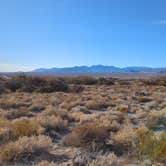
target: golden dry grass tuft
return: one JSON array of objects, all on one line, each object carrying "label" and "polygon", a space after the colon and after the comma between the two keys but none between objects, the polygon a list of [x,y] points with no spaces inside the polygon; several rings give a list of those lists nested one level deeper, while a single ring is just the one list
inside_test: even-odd
[{"label": "golden dry grass tuft", "polygon": [[130,150],[135,146],[136,136],[136,135],[132,127],[130,126],[125,126],[117,132],[113,137],[112,139],[113,141],[113,145],[115,148],[116,151],[117,149],[117,153],[122,153]]},{"label": "golden dry grass tuft", "polygon": [[42,160],[44,161],[41,161],[35,164],[32,165],[34,166],[58,166],[56,163],[47,161],[46,160]]},{"label": "golden dry grass tuft", "polygon": [[38,155],[42,153],[48,153],[52,146],[52,142],[50,138],[42,135],[38,135],[40,136],[36,136],[26,137],[27,136],[18,139],[18,140],[14,142],[10,142],[4,145],[1,149],[0,155],[0,159],[3,161],[11,161],[20,160],[25,157],[30,157],[33,155],[38,154]]},{"label": "golden dry grass tuft", "polygon": [[57,131],[61,132],[59,131],[64,131],[68,124],[68,121],[67,120],[63,120],[60,116],[53,116],[55,115],[47,116],[49,115],[45,116],[41,115],[43,116],[39,116],[37,117],[37,121],[38,121],[40,125],[49,130],[53,130]]},{"label": "golden dry grass tuft", "polygon": [[107,139],[109,138],[109,134],[106,128],[105,128],[98,123],[94,122],[86,122],[86,123],[79,125],[73,128],[72,133],[65,137],[64,142],[65,145],[73,146],[77,146],[89,149],[98,148],[96,149],[103,147],[106,143]]},{"label": "golden dry grass tuft", "polygon": [[88,162],[87,166],[110,166],[117,165],[117,156],[113,153],[109,153],[111,154],[100,155],[96,158],[98,159],[94,159],[89,161]]},{"label": "golden dry grass tuft", "polygon": [[19,137],[30,136],[40,134],[40,131],[41,127],[35,120],[31,120],[27,118],[19,118],[21,119],[17,119],[13,121],[11,125],[12,131],[14,136]]}]

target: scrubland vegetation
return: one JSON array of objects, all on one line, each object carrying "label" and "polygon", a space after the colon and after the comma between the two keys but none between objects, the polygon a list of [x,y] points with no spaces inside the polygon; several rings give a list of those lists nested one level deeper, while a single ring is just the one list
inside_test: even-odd
[{"label": "scrubland vegetation", "polygon": [[107,77],[93,77],[85,76],[73,77],[27,76],[22,74],[17,76],[0,77],[0,165],[53,166],[125,166],[129,165],[148,166],[152,165],[157,166],[162,166],[166,165],[166,78],[162,77],[124,80]]}]

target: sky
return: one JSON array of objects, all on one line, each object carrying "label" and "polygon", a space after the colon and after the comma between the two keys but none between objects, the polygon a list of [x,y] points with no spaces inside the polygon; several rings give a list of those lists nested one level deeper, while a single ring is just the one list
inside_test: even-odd
[{"label": "sky", "polygon": [[100,64],[120,67],[133,66],[166,67],[166,0],[0,0],[0,71],[27,71],[39,68],[64,67],[87,65],[95,65]]}]

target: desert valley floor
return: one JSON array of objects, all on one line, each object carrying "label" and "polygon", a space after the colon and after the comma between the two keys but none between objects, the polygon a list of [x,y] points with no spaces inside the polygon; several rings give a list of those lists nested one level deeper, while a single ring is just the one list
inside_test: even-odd
[{"label": "desert valley floor", "polygon": [[121,166],[129,165],[132,166],[157,165],[164,166],[166,163],[166,86],[160,85],[153,85],[134,79],[135,80],[117,81],[111,85],[101,84],[85,85],[81,85],[81,91],[75,92],[56,92],[48,93],[32,92],[30,93],[21,91],[0,93],[0,99],[0,164],[3,165],[15,165],[52,166],[56,165],[65,166]]}]

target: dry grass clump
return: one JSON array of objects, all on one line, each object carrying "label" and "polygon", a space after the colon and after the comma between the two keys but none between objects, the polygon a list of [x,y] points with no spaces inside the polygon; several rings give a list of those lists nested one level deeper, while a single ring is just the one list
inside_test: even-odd
[{"label": "dry grass clump", "polygon": [[44,116],[51,116],[60,117],[64,120],[66,120],[70,121],[71,119],[70,118],[70,114],[68,114],[68,112],[64,109],[55,109],[57,108],[49,105],[46,109],[47,110],[43,111],[41,115]]},{"label": "dry grass clump", "polygon": [[5,118],[1,116],[0,117],[0,144],[2,144],[6,142],[7,142],[13,138],[13,134],[12,130],[10,126],[10,122]]},{"label": "dry grass clump", "polygon": [[107,115],[102,115],[98,117],[95,118],[99,119],[97,121],[101,124],[103,124],[101,125],[109,131],[115,132],[119,130],[121,125],[120,126],[120,121],[118,116],[106,114]]},{"label": "dry grass clump", "polygon": [[39,134],[41,130],[40,131],[41,127],[35,120],[31,120],[26,118],[20,118],[22,119],[17,119],[13,121],[11,125],[12,131],[14,136],[17,137],[30,136]]},{"label": "dry grass clump", "polygon": [[140,96],[136,97],[136,99],[139,103],[140,102],[144,103],[153,101],[153,98],[152,97],[144,96]]},{"label": "dry grass clump", "polygon": [[148,114],[146,119],[147,121],[147,126],[151,129],[156,129],[161,126],[164,126],[162,127],[166,128],[166,109],[164,109],[160,111],[152,111]]},{"label": "dry grass clump", "polygon": [[117,107],[117,111],[124,113],[128,113],[129,109],[129,106],[127,105],[121,105]]},{"label": "dry grass clump", "polygon": [[59,166],[53,162],[50,162],[46,160],[42,160],[44,161],[41,161],[35,164],[32,165],[34,166]]},{"label": "dry grass clump", "polygon": [[59,132],[64,131],[68,123],[68,121],[66,120],[64,120],[59,116],[50,115],[52,116],[45,115],[47,116],[39,116],[38,115],[37,120],[39,123],[40,124],[45,128],[48,130],[52,130],[59,131]]},{"label": "dry grass clump", "polygon": [[108,102],[103,98],[97,97],[93,99],[86,102],[85,105],[88,109],[97,110],[107,108],[109,106]]},{"label": "dry grass clump", "polygon": [[9,125],[9,121],[3,116],[0,116],[0,127],[5,127]]},{"label": "dry grass clump", "polygon": [[129,151],[135,146],[136,136],[135,132],[134,131],[131,126],[125,126],[125,127],[118,131],[112,138],[113,142],[113,146],[115,147],[116,152],[121,154],[122,153],[128,151]]},{"label": "dry grass clump", "polygon": [[10,142],[4,145],[1,149],[0,155],[0,159],[3,161],[11,161],[20,160],[23,158],[31,157],[33,155],[38,154],[38,155],[42,153],[48,153],[52,146],[52,142],[50,138],[45,136],[39,135],[41,136],[37,136],[25,137],[27,136],[18,139],[18,140],[14,142]]},{"label": "dry grass clump", "polygon": [[101,155],[97,156],[97,158],[93,160],[88,161],[88,162],[87,166],[110,166],[117,165],[117,157],[114,153],[110,153],[110,154]]},{"label": "dry grass clump", "polygon": [[13,138],[13,134],[11,128],[5,127],[1,128],[0,129],[0,145],[5,143],[9,141]]},{"label": "dry grass clump", "polygon": [[73,128],[72,133],[65,137],[64,142],[65,145],[73,146],[84,147],[82,148],[92,149],[93,151],[94,147],[96,149],[103,147],[106,143],[109,137],[109,134],[106,128],[105,128],[98,123],[96,122],[86,122],[86,123],[79,125]]},{"label": "dry grass clump", "polygon": [[138,150],[138,155],[139,159],[143,160],[148,159],[150,159],[153,163],[158,162],[166,162],[166,133],[165,131],[161,132],[158,136],[152,131],[148,130],[146,127],[142,127],[137,130],[137,134],[139,141],[137,148]]}]

